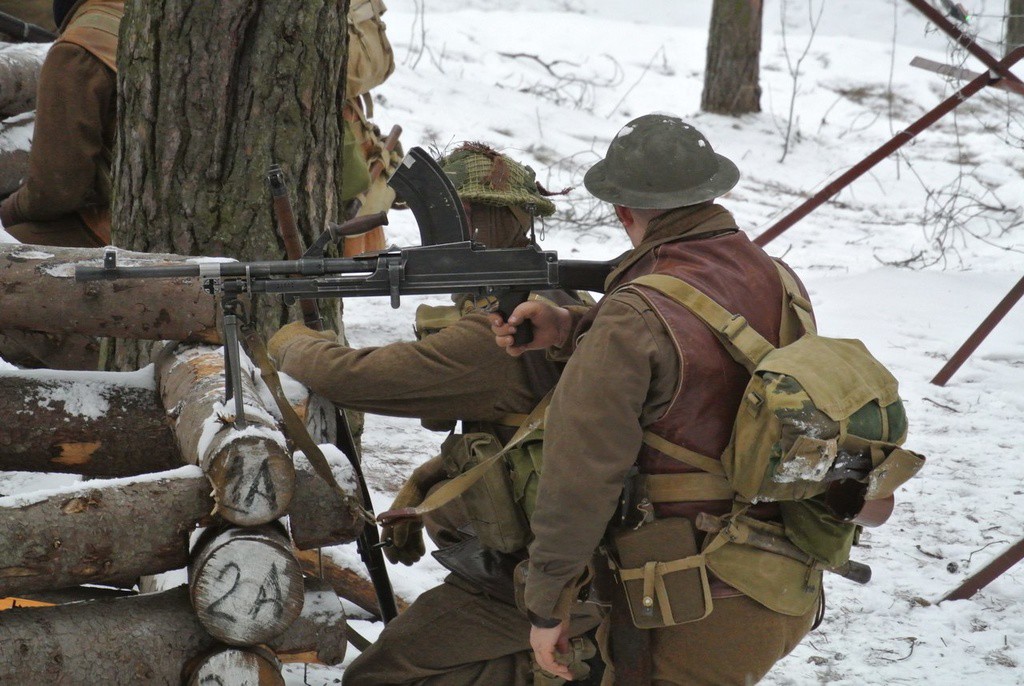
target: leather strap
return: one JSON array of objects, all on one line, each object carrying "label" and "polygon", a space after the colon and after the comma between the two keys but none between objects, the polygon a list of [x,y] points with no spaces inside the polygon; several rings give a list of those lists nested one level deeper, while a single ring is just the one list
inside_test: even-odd
[{"label": "leather strap", "polygon": [[304,423],[298,416],[285,395],[276,369],[267,352],[265,344],[262,338],[251,324],[246,323],[241,326],[242,335],[260,370],[261,377],[269,389],[282,416],[289,437],[304,454],[316,472],[339,496],[348,508],[360,516],[369,523],[375,523],[373,517],[362,505],[359,500],[346,492],[337,481],[323,453],[309,434]]}]

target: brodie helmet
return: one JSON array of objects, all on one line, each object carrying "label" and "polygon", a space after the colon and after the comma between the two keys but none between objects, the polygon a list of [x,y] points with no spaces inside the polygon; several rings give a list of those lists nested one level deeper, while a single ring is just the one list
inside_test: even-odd
[{"label": "brodie helmet", "polygon": [[610,144],[605,158],[594,165],[585,175],[584,184],[589,192],[600,199],[616,205],[640,209],[666,209],[698,204],[719,197],[735,186],[740,176],[736,165],[727,158],[714,152],[709,142],[697,129],[674,116],[665,114],[648,114],[632,120],[620,130]]}]

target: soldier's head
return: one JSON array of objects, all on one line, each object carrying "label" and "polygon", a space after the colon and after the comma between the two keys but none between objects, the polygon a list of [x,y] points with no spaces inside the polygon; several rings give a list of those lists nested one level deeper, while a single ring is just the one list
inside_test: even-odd
[{"label": "soldier's head", "polygon": [[556,209],[539,186],[533,169],[516,161],[484,144],[466,142],[439,161],[442,169],[452,182],[462,201],[472,229],[472,240],[492,248],[521,247],[530,244],[534,217],[550,216]]},{"label": "soldier's head", "polygon": [[[596,163],[585,175],[584,185],[591,194],[616,206],[616,213],[630,231],[627,218],[640,218],[646,227],[646,221],[671,209],[708,203],[732,189],[740,177],[737,166],[729,159],[715,152],[702,133],[676,116],[665,114],[647,114],[630,121],[616,135],[610,144],[605,158]],[[630,232],[630,238],[637,244],[637,238]]]}]

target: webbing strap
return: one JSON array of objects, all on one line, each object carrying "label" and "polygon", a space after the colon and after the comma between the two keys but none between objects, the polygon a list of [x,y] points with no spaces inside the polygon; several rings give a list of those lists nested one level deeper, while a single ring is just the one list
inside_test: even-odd
[{"label": "webbing strap", "polygon": [[544,427],[545,415],[553,394],[553,390],[547,394],[527,417],[516,432],[500,451],[466,471],[443,483],[431,492],[418,506],[381,513],[378,517],[379,522],[386,524],[407,519],[417,519],[428,513],[441,507],[464,493],[493,467],[510,451],[518,446],[533,432]]},{"label": "webbing strap", "polygon": [[668,274],[648,274],[633,280],[629,285],[637,285],[649,287],[662,293],[686,308],[701,320],[715,332],[733,358],[752,372],[760,361],[775,347],[749,325],[745,318],[730,312],[693,286],[682,280]]},{"label": "webbing strap", "polygon": [[285,395],[276,369],[268,354],[263,339],[250,324],[244,324],[241,328],[244,339],[260,370],[261,377],[270,391],[281,414],[290,438],[302,451],[316,472],[338,495],[346,506],[370,523],[375,523],[372,515],[366,511],[358,499],[346,492],[337,481],[323,453],[309,434],[304,423],[298,416]]},{"label": "webbing strap", "polygon": [[696,473],[654,474],[644,475],[647,495],[652,503],[658,503],[733,499],[735,493],[725,476],[698,472]]},{"label": "webbing strap", "polygon": [[798,318],[805,331],[809,333],[816,333],[816,326],[813,319],[811,302],[803,296],[797,283],[791,272],[779,262],[775,260],[775,265],[780,276],[784,288],[790,300],[790,306]]},{"label": "webbing strap", "polygon": [[667,440],[647,430],[643,435],[642,439],[645,444],[679,461],[712,474],[724,476],[725,472],[720,460],[715,459],[701,454]]}]

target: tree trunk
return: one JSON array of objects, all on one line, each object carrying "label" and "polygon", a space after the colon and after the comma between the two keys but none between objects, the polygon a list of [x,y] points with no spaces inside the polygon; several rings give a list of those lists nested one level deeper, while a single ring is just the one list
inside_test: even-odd
[{"label": "tree trunk", "polygon": [[[75,264],[102,265],[103,249],[46,247],[17,244],[0,244],[0,289],[8,306],[0,307],[0,331],[14,329],[64,334],[74,333],[98,336],[118,336],[151,340],[174,340],[220,343],[220,333],[217,328],[219,308],[214,298],[202,290],[199,278],[139,279],[108,281],[76,282],[74,277]],[[180,264],[188,258],[178,255],[137,253],[120,251],[117,256],[121,263],[139,265]]]},{"label": "tree trunk", "polygon": [[223,530],[208,530],[194,548],[189,569],[190,598],[200,622],[212,636],[229,645],[244,646],[265,643],[284,632],[301,614],[304,597],[302,572],[294,556],[285,530],[276,522],[268,525],[244,528],[231,527]]},{"label": "tree trunk", "polygon": [[262,524],[284,516],[294,492],[295,472],[290,452],[273,416],[265,408],[247,370],[243,369],[240,389],[235,390],[243,396],[248,427],[240,429],[233,425],[235,411],[233,402],[224,403],[225,385],[223,350],[206,347],[180,346],[163,351],[156,361],[161,400],[173,419],[175,436],[184,461],[202,467],[214,487],[218,514],[234,524],[245,526]]},{"label": "tree trunk", "polygon": [[[275,229],[265,173],[271,163],[280,163],[291,183],[291,198],[297,225],[307,243],[337,217],[339,206],[336,191],[341,162],[340,109],[344,99],[348,0],[316,4],[300,0],[255,3],[245,0],[161,0],[129,4],[122,26],[118,74],[119,110],[113,209],[113,235],[116,242],[136,250],[229,256],[246,260],[283,258],[283,244]],[[254,318],[264,336],[289,319],[279,300],[254,303]],[[146,362],[146,355],[133,346],[118,345],[118,368],[130,368]],[[336,315],[327,324],[338,329]]]},{"label": "tree trunk", "polygon": [[760,111],[759,61],[763,7],[761,0],[714,0],[708,40],[705,75],[701,104],[702,111],[730,115],[737,115]]},{"label": "tree trunk", "polygon": [[48,46],[35,44],[0,44],[0,118],[5,118],[35,110],[37,84],[43,61],[47,52]]},{"label": "tree trunk", "polygon": [[184,464],[173,438],[164,409],[159,403],[152,373],[68,372],[57,376],[51,371],[0,372],[0,416],[9,418],[0,425],[0,470],[72,473],[95,477],[121,477],[168,470]]},{"label": "tree trunk", "polygon": [[1024,45],[1024,0],[1007,0],[1007,7],[1005,21],[1004,57],[1015,49]]},{"label": "tree trunk", "polygon": [[[6,610],[0,622],[0,684],[53,684],[84,683],[111,686],[146,684],[165,684],[177,686],[199,669],[206,654],[216,648],[216,640],[203,629],[190,605],[186,586],[161,593],[79,603],[63,606]],[[344,646],[328,646],[335,636],[344,635],[344,616],[325,599],[311,602],[308,593],[306,604],[313,607],[329,607],[328,611],[303,617],[296,621],[296,634],[290,631],[269,643],[271,650],[280,650],[286,657],[298,653],[323,655],[339,660],[338,651],[344,652]],[[224,684],[243,683],[225,679]]]}]

